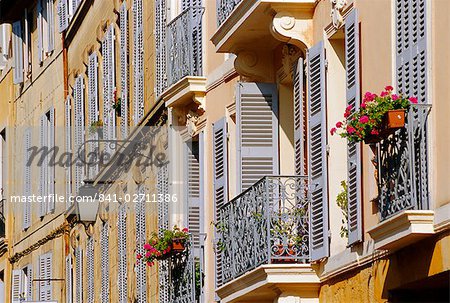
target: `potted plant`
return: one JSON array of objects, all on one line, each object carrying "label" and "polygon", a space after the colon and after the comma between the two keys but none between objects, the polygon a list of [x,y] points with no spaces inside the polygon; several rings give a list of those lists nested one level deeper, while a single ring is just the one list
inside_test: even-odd
[{"label": "potted plant", "polygon": [[115,111],[117,116],[120,117],[121,117],[121,99],[120,97],[118,98],[117,99],[112,106],[112,107]]},{"label": "potted plant", "polygon": [[102,138],[103,136],[103,131],[102,129],[103,125],[103,121],[101,120],[96,121],[92,122],[90,126],[89,127],[89,133],[92,135],[96,133],[98,134],[99,138]]},{"label": "potted plant", "polygon": [[404,127],[405,123],[405,113],[411,105],[417,103],[417,98],[413,97],[407,97],[393,93],[393,86],[387,86],[379,96],[370,92],[366,93],[359,110],[355,110],[351,105],[346,108],[344,115],[344,120],[337,122],[336,127],[331,128],[331,136],[339,132],[340,137],[347,138],[350,142],[357,142],[374,143],[378,142],[385,137],[393,133],[400,128]]}]

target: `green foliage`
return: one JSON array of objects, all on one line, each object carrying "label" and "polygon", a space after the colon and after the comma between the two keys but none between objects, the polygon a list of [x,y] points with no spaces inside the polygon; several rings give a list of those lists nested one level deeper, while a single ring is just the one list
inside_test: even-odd
[{"label": "green foliage", "polygon": [[101,120],[96,121],[92,122],[90,126],[89,127],[89,133],[91,134],[95,134],[97,131],[98,130],[102,127],[103,127],[103,121]]},{"label": "green foliage", "polygon": [[344,219],[342,219],[342,224],[341,228],[340,235],[342,238],[348,238],[348,190],[347,186],[346,181],[341,181],[341,183],[342,191],[338,194],[336,198],[337,204],[341,209]]},{"label": "green foliage", "polygon": [[113,102],[112,108],[117,111],[119,111],[121,108],[121,100],[120,96],[114,104]]}]

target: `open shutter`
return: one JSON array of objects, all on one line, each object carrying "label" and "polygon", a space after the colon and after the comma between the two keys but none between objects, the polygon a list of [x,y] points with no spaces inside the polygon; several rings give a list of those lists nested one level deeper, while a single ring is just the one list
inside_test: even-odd
[{"label": "open shutter", "polygon": [[87,302],[94,302],[94,269],[94,241],[93,237],[89,237],[86,247],[86,266],[87,274],[86,272],[87,280],[87,289],[86,293],[87,297]]},{"label": "open shutter", "polygon": [[22,83],[24,80],[24,62],[23,43],[22,26],[21,21],[15,21],[12,26],[12,34],[13,54],[14,66],[13,79],[13,83],[16,84]]},{"label": "open shutter", "polygon": [[[348,245],[353,244],[362,240],[362,206],[361,183],[361,143],[354,143],[347,141],[348,169],[347,186],[348,190]],[[346,68],[346,91],[347,105],[351,105],[356,111],[359,110],[360,104],[360,55],[359,51],[360,43],[358,16],[357,10],[353,9],[347,17],[345,23],[345,46]]]},{"label": "open shutter", "polygon": [[159,97],[167,86],[166,65],[166,39],[167,11],[167,7],[166,0],[156,0],[155,7],[155,32],[156,64],[156,84],[155,82],[156,90],[156,95]]},{"label": "open shutter", "polygon": [[[49,150],[52,150],[55,146],[55,110],[52,106],[49,111],[48,122],[48,132],[49,140],[48,142]],[[50,159],[48,159],[48,168],[48,192],[50,195],[55,194],[55,165],[50,162],[55,162]],[[47,211],[52,213],[55,209],[55,199],[49,199],[48,203],[48,207]]]},{"label": "open shutter", "polygon": [[54,11],[53,0],[46,0],[46,9],[47,29],[47,43],[44,48],[45,52],[49,53],[53,51],[54,50],[55,36],[54,15]]},{"label": "open shutter", "polygon": [[66,278],[65,282],[66,286],[66,302],[69,303],[73,303],[73,270],[72,261],[72,257],[70,254],[66,256],[65,263],[65,268]]},{"label": "open shutter", "polygon": [[185,145],[185,151],[186,175],[187,185],[186,189],[187,195],[188,217],[188,227],[193,236],[193,243],[195,248],[199,248],[200,219],[200,173],[199,150],[199,141],[188,141]]},{"label": "open shutter", "polygon": [[320,42],[308,50],[308,115],[309,159],[310,197],[311,202],[310,219],[310,248],[311,260],[315,261],[325,257],[329,256],[329,246],[328,205],[327,164],[327,138],[326,125],[325,64],[325,52],[323,42]]},{"label": "open shutter", "polygon": [[118,239],[118,287],[119,303],[127,303],[127,238],[126,209],[127,209],[125,204],[121,204],[119,208],[118,221],[117,225]]},{"label": "open shutter", "polygon": [[105,223],[102,228],[100,237],[101,237],[100,241],[101,249],[101,303],[110,303],[110,295],[109,274],[110,270],[109,269],[110,264],[109,259],[109,253],[110,255],[109,246],[109,224]]},{"label": "open shutter", "polygon": [[75,250],[76,274],[75,276],[76,280],[75,284],[76,290],[76,303],[82,303],[83,301],[83,253],[81,248],[77,247]]},{"label": "open shutter", "polygon": [[[31,129],[27,128],[24,135],[24,178],[23,182],[24,190],[24,196],[26,197],[31,196],[31,167],[27,163],[29,160],[31,153],[30,149],[31,147]],[[23,206],[23,228],[26,229],[30,227],[31,221],[31,204],[28,200]]]},{"label": "open shutter", "polygon": [[67,0],[59,0],[58,3],[58,12],[59,28],[59,32],[61,33],[67,29],[69,23],[69,19],[68,6]]},{"label": "open shutter", "polygon": [[144,49],[143,40],[143,0],[133,0],[133,11],[134,15],[133,19],[134,41],[133,65],[134,75],[134,121],[137,125],[144,116],[144,68],[143,53]]},{"label": "open shutter", "polygon": [[[48,162],[48,157],[45,157],[40,169],[39,187],[41,196],[47,196],[48,194],[47,190],[48,178],[48,171],[49,167]],[[40,118],[40,148],[48,148],[48,120],[45,114]],[[42,200],[39,204],[39,215],[40,217],[44,216],[47,212],[47,203]]]},{"label": "open shutter", "polygon": [[121,80],[121,132],[122,140],[128,136],[128,124],[129,120],[128,113],[128,17],[127,4],[124,0],[120,9],[120,58]]},{"label": "open shutter", "polygon": [[297,62],[294,67],[294,75],[293,79],[294,91],[294,138],[295,160],[295,173],[302,176],[306,175],[305,167],[306,169],[305,160],[306,162],[305,152],[305,141],[304,100],[304,63],[303,58],[299,58]]},{"label": "open shutter", "polygon": [[52,275],[52,255],[50,252],[39,257],[39,279],[42,281],[39,281],[39,300],[44,301],[52,301],[52,281],[51,283]]},{"label": "open shutter", "polygon": [[20,270],[13,270],[12,273],[11,293],[11,297],[12,303],[21,303],[21,295],[23,291],[23,271],[19,269]]},{"label": "open shutter", "polygon": [[44,30],[43,27],[43,5],[42,0],[38,0],[37,5],[37,24],[36,24],[38,35],[37,47],[38,49],[38,62],[41,63],[43,62],[43,51],[44,53],[43,40],[44,42],[43,35]]},{"label": "open shutter", "polygon": [[33,300],[33,268],[31,264],[30,264],[26,266],[26,273],[24,281],[25,288],[26,288],[24,292],[25,294],[26,300],[29,301]]},{"label": "open shutter", "polygon": [[[89,128],[95,121],[96,123],[99,119],[99,112],[98,89],[98,56],[96,52],[94,52],[89,56],[88,63],[88,124]],[[89,178],[94,179],[98,172],[98,165],[95,165],[98,161],[97,157],[92,157],[92,155],[97,155],[98,151],[98,144],[95,142],[99,139],[97,133],[89,133],[89,138],[90,142],[88,147],[88,151],[91,156],[89,158]]]},{"label": "open shutter", "polygon": [[[65,150],[68,154],[72,154],[72,118],[71,103],[71,99],[69,95],[65,102]],[[72,165],[65,166],[66,178],[66,197],[69,197],[72,193]],[[67,198],[66,205],[66,209],[70,208],[71,202]]]},{"label": "open shutter", "polygon": [[[139,195],[139,199],[135,205],[136,233],[136,253],[143,255],[145,255],[145,251],[143,247],[146,241],[146,205],[145,198],[146,190],[141,184],[138,188],[137,194]],[[146,266],[143,262],[139,262],[136,265],[136,293],[137,303],[147,303],[147,285],[146,270]]]},{"label": "open shutter", "polygon": [[237,109],[237,128],[238,130],[237,143],[238,152],[237,163],[238,180],[237,189],[239,193],[247,189],[260,179],[265,176],[278,174],[278,94],[276,84],[260,83],[238,83],[236,95]]},{"label": "open shutter", "polygon": [[[111,24],[106,31],[105,37],[102,43],[103,65],[103,94],[104,92],[103,109],[104,131],[105,140],[113,140],[117,137],[115,136],[116,118],[115,111],[112,107],[115,101],[114,99],[115,91],[115,46],[114,25]],[[106,147],[108,152],[112,153],[111,145],[107,143]]]},{"label": "open shutter", "polygon": [[82,76],[78,76],[75,81],[74,94],[74,100],[75,106],[74,110],[75,120],[75,141],[74,152],[75,156],[78,160],[75,166],[75,177],[76,193],[83,182],[84,176],[84,171],[83,162],[78,158],[82,155],[78,155],[79,150],[85,142],[85,127],[84,104],[84,80]]},{"label": "open shutter", "polygon": [[[163,234],[163,229],[169,229],[169,203],[165,201],[165,196],[169,194],[168,171],[168,165],[164,165],[158,170],[157,177],[157,189],[158,197],[162,201],[158,203],[158,232],[160,236]],[[159,302],[170,302],[170,292],[169,269],[169,265],[168,260],[160,260],[158,263],[159,292]]]}]

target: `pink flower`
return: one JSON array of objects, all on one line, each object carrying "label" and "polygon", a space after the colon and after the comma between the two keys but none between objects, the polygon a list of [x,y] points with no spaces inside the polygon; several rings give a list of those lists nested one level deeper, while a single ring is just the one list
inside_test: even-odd
[{"label": "pink flower", "polygon": [[364,101],[361,105],[361,108],[364,108],[362,109],[366,108],[367,105]]},{"label": "pink flower", "polygon": [[364,98],[363,102],[364,101],[373,101],[376,96],[376,95],[369,92],[366,92]]},{"label": "pink flower", "polygon": [[385,89],[387,91],[392,91],[393,89],[393,87],[389,85],[390,86],[386,86]]},{"label": "pink flower", "polygon": [[147,258],[151,257],[152,253],[151,255],[151,252],[147,252],[145,256]]},{"label": "pink flower", "polygon": [[346,111],[344,114],[344,118],[346,118],[350,116],[350,112]]},{"label": "pink flower", "polygon": [[382,97],[388,96],[390,94],[386,91],[384,91],[379,95]]},{"label": "pink flower", "polygon": [[372,129],[371,134],[374,135],[379,135],[379,134],[378,130],[374,129]]},{"label": "pink flower", "polygon": [[339,122],[336,123],[336,127],[339,128],[341,128],[343,124],[343,123],[339,121]]},{"label": "pink flower", "polygon": [[352,105],[348,105],[346,109],[346,111],[351,111],[353,107]]},{"label": "pink flower", "polygon": [[331,135],[334,135],[336,133],[337,129],[333,127],[330,131]]},{"label": "pink flower", "polygon": [[393,101],[395,101],[399,99],[399,96],[395,94],[394,93],[391,97]]},{"label": "pink flower", "polygon": [[410,97],[409,100],[411,103],[416,104],[418,103],[418,99],[415,97]]},{"label": "pink flower", "polygon": [[369,122],[369,117],[365,115],[361,117],[360,116],[359,122],[365,124],[365,123]]},{"label": "pink flower", "polygon": [[147,262],[147,266],[151,267],[153,264],[152,262]]},{"label": "pink flower", "polygon": [[142,259],[142,255],[141,254],[137,254],[137,258],[138,260]]},{"label": "pink flower", "polygon": [[149,244],[147,242],[144,246],[145,251],[146,250],[149,250],[153,247]]},{"label": "pink flower", "polygon": [[189,232],[188,228],[183,228],[183,230],[182,231],[186,233]]},{"label": "pink flower", "polygon": [[354,128],[351,126],[347,126],[347,132],[350,134],[352,134],[356,131],[355,128]]}]

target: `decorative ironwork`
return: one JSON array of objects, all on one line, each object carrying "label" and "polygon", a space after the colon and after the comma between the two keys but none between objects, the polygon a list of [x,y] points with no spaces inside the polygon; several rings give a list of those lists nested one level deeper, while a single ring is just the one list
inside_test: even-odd
[{"label": "decorative ironwork", "polygon": [[422,104],[418,104],[411,107],[407,114],[406,124],[404,128],[380,142],[378,154],[379,190],[379,209],[381,220],[385,220],[401,211],[411,209],[429,209],[428,170],[427,129],[427,119],[432,105]]},{"label": "decorative ironwork", "polygon": [[187,76],[203,76],[202,65],[202,17],[204,9],[201,7],[190,7],[184,11],[167,25],[167,35],[166,39],[167,47],[167,78],[169,87],[181,79]]},{"label": "decorative ironwork", "polygon": [[220,26],[229,16],[233,11],[234,9],[242,0],[217,0],[217,17],[218,25]]},{"label": "decorative ironwork", "polygon": [[306,263],[309,259],[309,223],[310,201],[308,194],[307,177],[295,176],[272,176],[263,178],[231,201],[218,209],[218,220],[216,227],[218,239],[216,252],[221,270],[217,279],[218,287],[235,278],[263,264],[288,262],[295,263]]}]

